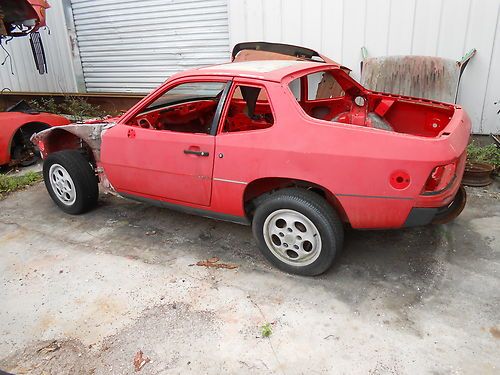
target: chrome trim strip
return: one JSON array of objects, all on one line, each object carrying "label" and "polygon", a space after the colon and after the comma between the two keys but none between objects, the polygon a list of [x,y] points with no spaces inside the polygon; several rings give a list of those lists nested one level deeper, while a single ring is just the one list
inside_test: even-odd
[{"label": "chrome trim strip", "polygon": [[233,180],[218,178],[213,178],[213,180],[223,182],[239,184],[246,185],[249,183],[245,182]]}]

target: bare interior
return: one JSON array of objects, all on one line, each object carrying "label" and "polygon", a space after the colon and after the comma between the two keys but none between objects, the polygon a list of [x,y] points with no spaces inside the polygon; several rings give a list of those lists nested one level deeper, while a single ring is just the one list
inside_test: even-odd
[{"label": "bare interior", "polygon": [[196,82],[194,83],[185,83],[174,87],[166,92],[129,121],[127,125],[138,126],[151,129],[190,133],[202,133],[209,134],[219,101],[227,82]]},{"label": "bare interior", "polygon": [[[127,125],[138,126],[149,129],[190,133],[199,133],[210,134],[216,111],[226,83],[222,82],[195,82],[197,83],[181,84],[171,89],[166,92],[129,121]],[[232,92],[222,131],[227,132],[237,132],[264,129],[273,125],[274,119],[266,91],[263,87],[237,85]]]},{"label": "bare interior", "polygon": [[378,128],[383,130],[426,137],[434,137],[441,133],[452,117],[454,110],[452,105],[442,104],[429,101],[408,99],[385,94],[373,93],[365,90],[339,69],[335,69],[307,75],[299,78],[290,83],[289,87],[300,105],[309,116],[318,119],[331,122]]},{"label": "bare interior", "polygon": [[273,125],[274,118],[265,88],[250,86],[237,86],[231,98],[223,128],[223,132],[237,132],[264,129]]}]

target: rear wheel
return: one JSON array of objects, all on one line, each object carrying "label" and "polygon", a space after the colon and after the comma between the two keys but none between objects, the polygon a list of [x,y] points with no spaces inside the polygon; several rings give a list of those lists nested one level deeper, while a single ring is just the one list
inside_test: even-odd
[{"label": "rear wheel", "polygon": [[44,163],[43,170],[45,185],[49,194],[54,202],[65,212],[71,214],[81,214],[91,209],[96,204],[98,197],[98,181],[93,168],[87,159],[78,150],[67,150],[50,154]]},{"label": "rear wheel", "polygon": [[333,262],[337,253],[341,250],[343,242],[343,226],[339,217],[329,203],[319,195],[307,190],[295,188],[281,190],[262,198],[256,209],[252,225],[254,234],[262,253],[273,265],[286,272],[308,276],[321,274],[327,270]]}]

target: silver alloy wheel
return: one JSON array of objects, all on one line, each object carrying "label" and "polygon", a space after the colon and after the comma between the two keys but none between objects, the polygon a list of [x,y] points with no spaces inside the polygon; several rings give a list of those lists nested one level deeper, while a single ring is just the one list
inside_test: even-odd
[{"label": "silver alloy wheel", "polygon": [[76,200],[76,190],[75,186],[71,177],[65,168],[59,164],[53,164],[49,170],[49,176],[50,182],[52,189],[59,200],[64,204],[69,206],[74,204]]},{"label": "silver alloy wheel", "polygon": [[264,239],[270,251],[281,261],[290,265],[297,266],[305,266],[314,262],[320,256],[322,245],[320,233],[311,220],[299,212],[289,209],[281,209],[271,213],[266,219],[263,226],[263,231]]}]

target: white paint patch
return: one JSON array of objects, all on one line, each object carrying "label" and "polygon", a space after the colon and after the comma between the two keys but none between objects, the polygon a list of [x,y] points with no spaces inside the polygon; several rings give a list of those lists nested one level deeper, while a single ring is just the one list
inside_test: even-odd
[{"label": "white paint patch", "polygon": [[283,60],[266,60],[264,61],[249,61],[232,63],[202,68],[200,70],[217,68],[217,69],[234,71],[235,70],[247,71],[252,72],[265,73],[288,67],[302,64],[306,63],[305,61]]}]

